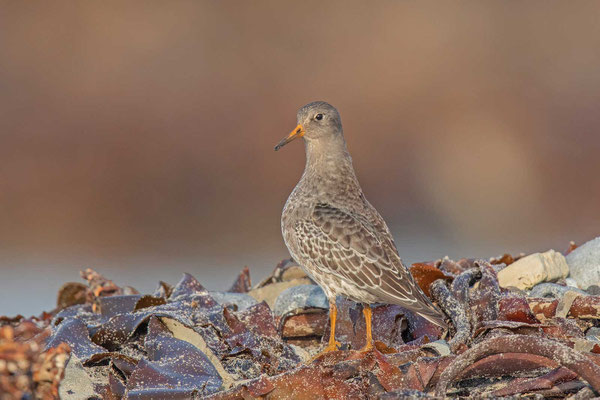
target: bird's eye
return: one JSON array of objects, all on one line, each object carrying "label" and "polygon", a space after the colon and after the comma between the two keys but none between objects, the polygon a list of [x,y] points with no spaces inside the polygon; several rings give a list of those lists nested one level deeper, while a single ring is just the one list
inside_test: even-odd
[{"label": "bird's eye", "polygon": [[323,114],[319,113],[320,114],[316,114],[315,117],[316,120],[322,120],[323,118]]}]

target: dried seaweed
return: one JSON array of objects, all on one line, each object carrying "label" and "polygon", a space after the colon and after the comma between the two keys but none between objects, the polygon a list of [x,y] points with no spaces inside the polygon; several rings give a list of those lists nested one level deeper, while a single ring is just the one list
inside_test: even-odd
[{"label": "dried seaweed", "polygon": [[[243,269],[228,292],[209,292],[196,278],[186,273],[174,287],[161,281],[153,294],[142,295],[130,288],[122,287],[91,269],[81,272],[88,286],[68,282],[61,289],[56,310],[33,319],[0,317],[0,390],[17,399],[35,395],[41,399],[93,397],[112,399],[132,398],[231,399],[264,398],[275,399],[380,398],[385,399],[484,396],[541,396],[585,398],[600,389],[600,342],[596,337],[600,315],[600,296],[575,294],[554,299],[528,297],[526,292],[499,286],[497,271],[522,257],[506,255],[488,260],[467,259],[456,261],[445,259],[412,265],[411,272],[420,286],[449,317],[453,327],[446,333],[421,317],[397,305],[374,305],[372,323],[376,349],[366,352],[356,351],[365,345],[365,323],[361,305],[339,297],[336,339],[342,344],[341,351],[330,352],[312,362],[308,361],[328,339],[329,325],[326,300],[299,267],[291,260],[283,260],[269,277],[252,289],[248,267]],[[279,301],[275,313],[271,308],[284,290],[292,298]]]}]

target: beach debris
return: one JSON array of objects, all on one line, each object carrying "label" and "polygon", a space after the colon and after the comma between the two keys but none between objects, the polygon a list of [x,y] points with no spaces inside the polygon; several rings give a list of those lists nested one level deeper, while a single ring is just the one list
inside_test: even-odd
[{"label": "beach debris", "polygon": [[280,263],[269,277],[251,288],[249,270],[244,268],[228,292],[209,292],[193,275],[185,274],[175,286],[160,282],[153,294],[143,294],[120,285],[90,269],[81,273],[88,285],[68,283],[62,287],[57,308],[36,318],[0,317],[0,390],[6,398],[76,399],[81,398],[130,398],[243,399],[408,398],[534,396],[586,398],[600,392],[600,296],[564,284],[564,271],[559,263],[545,269],[545,276],[535,286],[520,277],[505,285],[506,270],[515,266],[548,264],[559,257],[549,252],[530,256],[502,256],[486,260],[465,258],[457,261],[446,258],[412,265],[411,272],[424,291],[447,315],[451,326],[446,332],[417,315],[394,304],[372,305],[375,349],[363,353],[366,327],[361,305],[341,297],[337,299],[338,315],[336,337],[341,349],[309,361],[329,339],[328,301],[321,291],[291,259]]},{"label": "beach debris", "polygon": [[593,285],[600,286],[600,237],[597,237],[576,248],[572,249],[566,257],[566,259],[570,272],[569,277],[575,280],[579,288],[586,289]]},{"label": "beach debris", "polygon": [[316,309],[329,310],[329,303],[325,294],[319,285],[310,285],[299,285],[286,289],[280,293],[276,300],[273,311],[276,315],[281,316],[286,315],[296,310],[311,309]]},{"label": "beach debris", "polygon": [[247,293],[259,302],[265,301],[270,307],[274,307],[276,301],[279,295],[286,289],[296,286],[308,284],[314,284],[301,267],[296,264],[292,259],[287,259],[280,262],[275,269],[272,274]]},{"label": "beach debris", "polygon": [[541,282],[552,282],[565,277],[569,275],[569,267],[564,256],[560,253],[553,250],[550,250],[543,253],[536,253],[526,256],[515,261],[498,272],[498,280],[501,287],[515,287],[519,289],[529,289]]},{"label": "beach debris", "polygon": [[249,268],[246,265],[243,269],[228,291],[230,293],[247,293],[252,287]]},{"label": "beach debris", "polygon": [[577,288],[576,287],[561,285],[554,283],[540,283],[532,288],[529,294],[530,297],[551,298],[562,298],[567,292],[572,291],[580,294],[586,296],[589,294],[587,292]]},{"label": "beach debris", "polygon": [[450,291],[444,279],[439,279],[430,284],[430,292],[432,297],[442,309],[450,318],[455,330],[455,334],[448,344],[453,351],[456,351],[463,346],[466,346],[471,337],[471,326],[466,313],[466,303],[461,303]]}]

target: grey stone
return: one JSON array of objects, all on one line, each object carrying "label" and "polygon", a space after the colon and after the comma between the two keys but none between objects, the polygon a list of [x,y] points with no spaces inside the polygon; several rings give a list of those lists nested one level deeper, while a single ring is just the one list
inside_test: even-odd
[{"label": "grey stone", "polygon": [[294,286],[283,291],[276,299],[274,307],[274,314],[279,315],[284,315],[289,312],[298,309],[316,308],[327,309],[329,308],[329,302],[323,290],[318,285],[312,285],[306,284],[304,285]]},{"label": "grey stone", "polygon": [[565,286],[553,283],[542,283],[533,287],[528,296],[531,297],[546,298],[544,297],[555,298],[561,298],[569,291],[573,291],[585,296],[589,295],[588,293],[580,289],[570,286]]},{"label": "grey stone", "polygon": [[244,310],[254,305],[258,304],[257,300],[248,294],[242,293],[222,292],[217,291],[208,293],[218,304],[223,305],[233,304],[236,305],[238,310]]},{"label": "grey stone", "polygon": [[248,294],[259,302],[265,301],[272,310],[274,306],[277,298],[285,289],[287,289],[296,286],[307,284],[311,284],[310,278],[306,277],[305,278],[293,279],[288,281],[276,282],[269,283],[264,286],[255,288],[248,292]]},{"label": "grey stone", "polygon": [[590,285],[586,290],[587,293],[591,295],[596,296],[600,295],[600,286],[596,285]]},{"label": "grey stone", "polygon": [[574,250],[566,256],[566,258],[570,271],[570,277],[573,278],[581,289],[586,289],[592,285],[600,285],[600,236],[587,242]]},{"label": "grey stone", "polygon": [[596,343],[600,344],[600,328],[596,327],[592,327],[587,330],[586,335],[586,339]]}]

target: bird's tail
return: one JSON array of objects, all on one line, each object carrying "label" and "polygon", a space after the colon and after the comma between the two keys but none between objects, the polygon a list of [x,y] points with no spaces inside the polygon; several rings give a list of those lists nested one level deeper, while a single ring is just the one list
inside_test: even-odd
[{"label": "bird's tail", "polygon": [[447,329],[448,325],[446,322],[442,312],[437,310],[433,304],[429,304],[428,308],[423,307],[423,308],[419,310],[415,310],[416,313],[432,323],[443,329]]},{"label": "bird's tail", "polygon": [[412,297],[409,301],[405,298],[392,297],[387,293],[379,293],[379,297],[385,302],[392,304],[396,304],[401,306],[424,318],[442,329],[447,329],[448,325],[445,320],[445,316],[443,312],[437,308],[421,290],[414,284],[413,289]]}]

